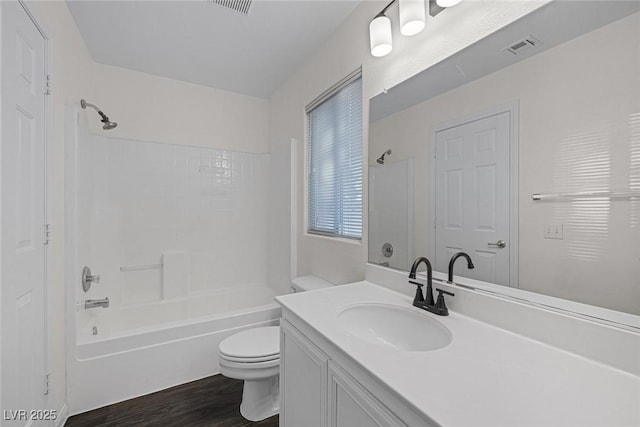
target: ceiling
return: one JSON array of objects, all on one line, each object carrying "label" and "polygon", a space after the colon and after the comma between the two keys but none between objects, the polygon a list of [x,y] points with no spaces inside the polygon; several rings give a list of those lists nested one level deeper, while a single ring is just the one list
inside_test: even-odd
[{"label": "ceiling", "polygon": [[247,15],[214,4],[207,0],[194,1],[67,1],[68,6],[94,60],[99,63],[117,66],[257,97],[268,98],[339,26],[361,1],[359,0],[290,0],[286,1],[254,0]]}]

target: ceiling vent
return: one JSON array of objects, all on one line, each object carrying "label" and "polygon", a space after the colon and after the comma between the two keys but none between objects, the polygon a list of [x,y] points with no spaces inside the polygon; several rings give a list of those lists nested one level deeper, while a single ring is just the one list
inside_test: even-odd
[{"label": "ceiling vent", "polygon": [[542,45],[542,42],[541,42],[533,36],[530,35],[504,48],[503,50],[506,50],[516,55],[522,54]]},{"label": "ceiling vent", "polygon": [[213,4],[230,9],[243,14],[248,15],[250,7],[252,3],[252,0],[210,0]]}]

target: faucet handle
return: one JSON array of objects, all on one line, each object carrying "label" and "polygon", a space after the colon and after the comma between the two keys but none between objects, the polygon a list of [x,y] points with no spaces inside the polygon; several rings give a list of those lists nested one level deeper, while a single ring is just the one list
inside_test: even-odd
[{"label": "faucet handle", "polygon": [[409,280],[409,283],[417,286],[416,291],[416,293],[413,301],[413,305],[417,307],[422,307],[424,304],[424,297],[422,291],[422,286],[425,286],[424,285],[420,283],[415,281]]},{"label": "faucet handle", "polygon": [[437,300],[435,304],[435,308],[438,312],[438,314],[443,315],[448,315],[448,310],[444,297],[443,293],[444,294],[451,296],[455,296],[455,294],[442,289],[437,288],[436,290],[438,294]]},{"label": "faucet handle", "polygon": [[436,288],[436,291],[440,294],[437,296],[442,296],[440,295],[445,294],[451,296],[455,296],[455,294],[451,292],[438,288]]}]

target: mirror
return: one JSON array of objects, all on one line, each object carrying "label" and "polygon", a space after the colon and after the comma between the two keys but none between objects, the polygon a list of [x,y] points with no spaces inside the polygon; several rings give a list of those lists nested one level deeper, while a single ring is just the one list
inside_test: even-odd
[{"label": "mirror", "polygon": [[476,268],[470,271],[462,258],[455,265],[455,275],[640,316],[640,3],[600,1],[572,2],[555,1],[370,100],[369,165],[369,262],[407,271],[415,257],[428,256],[436,271],[447,272],[450,255],[462,250],[470,254]]}]

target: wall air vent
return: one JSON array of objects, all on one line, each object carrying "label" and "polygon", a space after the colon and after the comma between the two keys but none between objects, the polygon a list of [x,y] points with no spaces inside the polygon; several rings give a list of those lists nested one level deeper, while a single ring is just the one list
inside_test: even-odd
[{"label": "wall air vent", "polygon": [[232,10],[243,14],[248,15],[249,11],[251,5],[253,0],[210,0],[210,2],[216,5],[227,8]]},{"label": "wall air vent", "polygon": [[533,36],[530,35],[522,39],[515,42],[508,46],[503,49],[512,53],[513,54],[518,55],[529,51],[533,49],[542,45],[542,42]]}]

